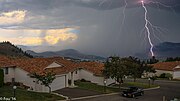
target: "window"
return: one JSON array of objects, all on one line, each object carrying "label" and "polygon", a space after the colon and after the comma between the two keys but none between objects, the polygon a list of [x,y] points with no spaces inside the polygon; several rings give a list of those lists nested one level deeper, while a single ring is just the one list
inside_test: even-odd
[{"label": "window", "polygon": [[5,74],[8,74],[9,73],[9,69],[7,68],[5,68]]},{"label": "window", "polygon": [[78,71],[76,69],[75,74],[78,74]]}]

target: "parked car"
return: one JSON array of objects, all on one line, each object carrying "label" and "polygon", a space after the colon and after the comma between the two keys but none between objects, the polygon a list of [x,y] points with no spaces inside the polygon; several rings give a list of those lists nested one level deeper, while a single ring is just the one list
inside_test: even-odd
[{"label": "parked car", "polygon": [[125,91],[123,91],[122,96],[128,97],[132,97],[133,98],[137,96],[142,96],[144,93],[143,89],[136,87],[130,87]]}]

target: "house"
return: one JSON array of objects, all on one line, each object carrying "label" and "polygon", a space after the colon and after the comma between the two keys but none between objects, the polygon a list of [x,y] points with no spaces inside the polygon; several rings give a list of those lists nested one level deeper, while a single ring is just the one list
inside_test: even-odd
[{"label": "house", "polygon": [[176,61],[174,62],[159,62],[155,64],[151,65],[156,69],[156,75],[158,76],[162,74],[163,73],[168,73],[172,74],[173,78],[173,79],[177,79],[180,78],[180,70],[179,72],[180,65],[180,61]]},{"label": "house", "polygon": [[175,79],[180,79],[180,65],[179,65],[174,68],[173,77]]},{"label": "house", "polygon": [[92,81],[90,82],[95,83],[99,85],[104,85],[104,81],[106,81],[106,85],[107,85],[111,84],[115,82],[115,80],[110,78],[104,78],[102,74],[102,70],[104,69],[104,64],[99,62],[81,62],[78,64],[78,68],[76,69],[74,79],[77,80],[84,79],[88,81]]},{"label": "house", "polygon": [[[42,58],[22,59],[11,59],[4,56],[0,56],[0,69],[1,67],[4,71],[4,77],[5,83],[10,82],[16,82],[23,83],[23,85],[30,87],[33,91],[42,92],[48,92],[48,87],[46,87],[40,83],[38,83],[36,79],[31,77],[31,74],[34,73],[43,74],[41,73],[50,71],[54,72],[56,74],[56,78],[52,83],[50,86],[51,86],[51,90],[53,91],[67,87],[72,86],[73,88],[74,84],[74,81],[83,79],[93,82],[91,83],[96,83],[100,85],[104,85],[104,81],[106,80],[106,84],[108,85],[116,81],[112,79],[104,79],[104,77],[102,75],[102,71],[104,67],[104,64],[97,62],[84,62],[76,63],[69,60],[67,60],[61,57]],[[71,83],[69,86],[68,81],[71,81]]]},{"label": "house", "polygon": [[51,90],[54,91],[63,88],[68,87],[68,73],[74,69],[75,67],[72,62],[59,57],[55,57],[57,58],[39,58],[27,59],[23,59],[9,60],[11,65],[1,63],[1,67],[4,71],[4,77],[5,83],[10,82],[19,82],[29,87],[33,90],[39,92],[48,92],[48,88],[42,85],[40,84],[42,83],[38,83],[36,79],[31,77],[31,74],[35,72],[36,73],[40,74],[44,72],[45,71],[52,71],[56,74],[56,78],[52,83],[50,86],[51,86]]}]

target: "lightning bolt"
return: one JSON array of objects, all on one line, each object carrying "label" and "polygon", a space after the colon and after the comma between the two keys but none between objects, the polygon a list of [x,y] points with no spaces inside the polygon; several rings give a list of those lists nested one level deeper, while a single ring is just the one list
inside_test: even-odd
[{"label": "lightning bolt", "polygon": [[[145,4],[154,3],[152,4],[156,4],[159,9],[159,6],[163,6],[164,7],[169,8],[173,11],[175,12],[175,11],[172,7],[172,6],[167,5],[160,2],[156,2],[149,0],[151,1],[146,1],[147,2],[146,3],[142,0],[141,3],[141,5],[144,10],[144,18],[145,22],[144,27],[141,31],[141,35],[143,32],[146,32],[145,36],[148,38],[148,43],[150,44],[150,48],[149,50],[151,54],[152,57],[155,56],[153,49],[154,49],[154,45],[152,40],[151,37],[154,37],[160,41],[162,40],[154,33],[157,31],[159,33],[167,32],[167,29],[165,32],[161,27],[155,26],[148,20],[148,11]],[[121,32],[125,22],[126,16],[125,12],[128,4],[127,1],[128,0],[124,0],[124,4],[125,4],[123,8],[123,18],[121,23],[120,34]],[[109,1],[107,0],[100,0],[99,6],[101,6],[107,2]],[[112,1],[110,0],[111,2],[109,5],[111,6]],[[144,40],[146,40],[145,38]]]},{"label": "lightning bolt", "polygon": [[146,7],[143,0],[142,2],[141,0],[142,6],[143,7],[145,11],[144,15],[145,25],[144,25],[147,32],[147,35],[149,43],[151,47],[150,48],[151,56],[154,56],[154,54],[153,50],[154,46],[151,39],[151,33],[148,26],[149,24],[152,25],[149,20],[148,21],[147,14],[148,12]]},{"label": "lightning bolt", "polygon": [[120,31],[121,33],[125,20],[126,16],[125,11],[127,7],[127,2],[128,1],[124,0],[125,5],[123,9],[123,19],[121,25]]}]

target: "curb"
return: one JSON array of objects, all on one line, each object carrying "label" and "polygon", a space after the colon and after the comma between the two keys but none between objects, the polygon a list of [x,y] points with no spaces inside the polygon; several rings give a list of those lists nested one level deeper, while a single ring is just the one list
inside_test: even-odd
[{"label": "curb", "polygon": [[64,100],[56,100],[59,101],[67,101],[68,99],[68,97],[60,94],[58,93],[51,93],[58,96],[63,97],[66,99]]},{"label": "curb", "polygon": [[120,93],[110,93],[108,94],[104,94],[91,96],[81,97],[77,98],[73,98],[70,100],[77,100],[90,98],[100,97],[104,96],[115,95]]},{"label": "curb", "polygon": [[144,89],[144,91],[152,90],[159,89],[161,87],[159,86],[157,87],[156,87]]},{"label": "curb", "polygon": [[179,80],[175,81],[177,80],[155,80],[158,82],[164,82],[173,83],[180,82]]}]

